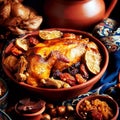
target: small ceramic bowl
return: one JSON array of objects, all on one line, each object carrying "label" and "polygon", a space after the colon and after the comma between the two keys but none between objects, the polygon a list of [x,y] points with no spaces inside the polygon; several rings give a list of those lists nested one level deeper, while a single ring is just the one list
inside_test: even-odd
[{"label": "small ceramic bowl", "polygon": [[42,100],[36,100],[29,98],[25,98],[16,103],[15,107],[15,111],[20,118],[26,120],[40,120],[42,118],[42,114],[45,110],[45,106],[46,102]]},{"label": "small ceramic bowl", "polygon": [[119,108],[117,102],[111,97],[107,95],[91,95],[86,97],[85,97],[78,102],[76,106],[76,111],[78,118],[82,120],[86,120],[90,119],[92,120],[94,118],[98,119],[98,117],[104,120],[104,119],[117,120],[119,113]]},{"label": "small ceramic bowl", "polygon": [[6,83],[1,77],[0,80],[0,109],[4,110],[7,106],[7,102],[8,92],[8,88]]},{"label": "small ceramic bowl", "polygon": [[7,114],[2,110],[0,108],[0,120],[13,120],[7,115],[9,114]]}]

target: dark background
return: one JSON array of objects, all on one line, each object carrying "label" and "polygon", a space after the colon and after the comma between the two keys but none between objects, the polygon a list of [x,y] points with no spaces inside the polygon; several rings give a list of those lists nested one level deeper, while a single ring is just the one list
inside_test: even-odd
[{"label": "dark background", "polygon": [[[37,11],[39,15],[42,15],[43,16],[43,20],[44,22],[44,16],[43,5],[45,1],[46,0],[24,0],[23,3],[24,4],[31,7]],[[26,97],[26,92],[24,92],[24,88],[19,94],[19,87],[15,85],[14,87],[14,85],[13,83],[10,87],[9,85],[10,89],[13,89],[15,87],[16,91],[10,91],[13,93],[9,95],[12,95],[8,97],[12,98],[12,102],[10,100],[10,104],[11,102],[10,107],[11,105],[12,104],[13,106],[14,104],[14,103],[20,99],[22,95],[23,96],[25,95]],[[116,6],[109,17],[110,18],[114,19],[120,23],[120,0],[118,0],[118,2]],[[112,0],[104,0],[106,4],[106,8],[109,4],[109,2]],[[8,108],[8,113],[10,113],[10,109],[12,111],[11,109],[13,108],[10,108],[9,110]],[[43,22],[43,27],[44,27],[44,23]],[[15,96],[14,100],[13,97],[13,96]],[[29,96],[28,92],[27,95]],[[17,95],[18,93],[18,97]],[[50,3],[50,0],[49,1]],[[48,9],[49,11],[49,8]],[[22,94],[21,93],[22,91]]]},{"label": "dark background", "polygon": [[118,1],[115,7],[110,16],[110,18],[112,18],[119,22],[120,22],[120,0],[118,0]]}]

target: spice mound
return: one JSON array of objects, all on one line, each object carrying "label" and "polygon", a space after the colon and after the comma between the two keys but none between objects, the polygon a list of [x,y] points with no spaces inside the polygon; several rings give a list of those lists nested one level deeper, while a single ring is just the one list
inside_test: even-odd
[{"label": "spice mound", "polygon": [[83,119],[86,120],[91,119],[93,120],[93,118],[97,120],[108,120],[112,118],[113,117],[113,113],[112,108],[106,103],[108,102],[99,99],[95,99],[93,100],[84,100],[83,102],[79,107],[79,112]]}]

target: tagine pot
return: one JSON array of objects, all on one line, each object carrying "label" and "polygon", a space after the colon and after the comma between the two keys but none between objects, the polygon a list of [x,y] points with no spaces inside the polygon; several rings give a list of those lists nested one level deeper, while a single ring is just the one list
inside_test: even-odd
[{"label": "tagine pot", "polygon": [[109,17],[110,14],[114,8],[117,2],[117,0],[109,0],[109,4],[106,5],[105,0],[49,0],[45,0],[43,6],[44,12],[45,22],[46,26],[51,27],[57,27],[72,28],[82,30],[87,30],[92,27],[105,18]]}]

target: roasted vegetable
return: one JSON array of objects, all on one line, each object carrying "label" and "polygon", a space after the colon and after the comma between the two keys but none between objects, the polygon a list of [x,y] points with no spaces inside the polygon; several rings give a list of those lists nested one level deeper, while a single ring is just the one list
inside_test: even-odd
[{"label": "roasted vegetable", "polygon": [[27,39],[25,39],[17,38],[15,42],[16,46],[25,51],[27,51],[29,47],[29,44]]},{"label": "roasted vegetable", "polygon": [[60,31],[55,30],[49,31],[45,30],[41,30],[39,31],[39,35],[42,39],[47,40],[49,40],[57,38],[59,38],[64,34]]},{"label": "roasted vegetable", "polygon": [[84,60],[85,58],[85,63],[89,71],[94,74],[98,74],[100,71],[100,65],[102,58],[97,46],[94,42],[90,42],[89,44],[88,42],[88,49],[86,50]]},{"label": "roasted vegetable", "polygon": [[49,79],[41,79],[40,82],[40,86],[50,87],[55,88],[70,88],[71,86],[67,83],[63,81],[51,78],[47,78]]},{"label": "roasted vegetable", "polygon": [[0,26],[1,26],[7,29],[13,33],[11,34],[18,34],[16,35],[23,34],[24,34],[30,31],[37,30],[40,26],[42,22],[42,16],[38,15],[34,10],[22,4],[20,0],[3,0],[5,1],[0,1]]}]

